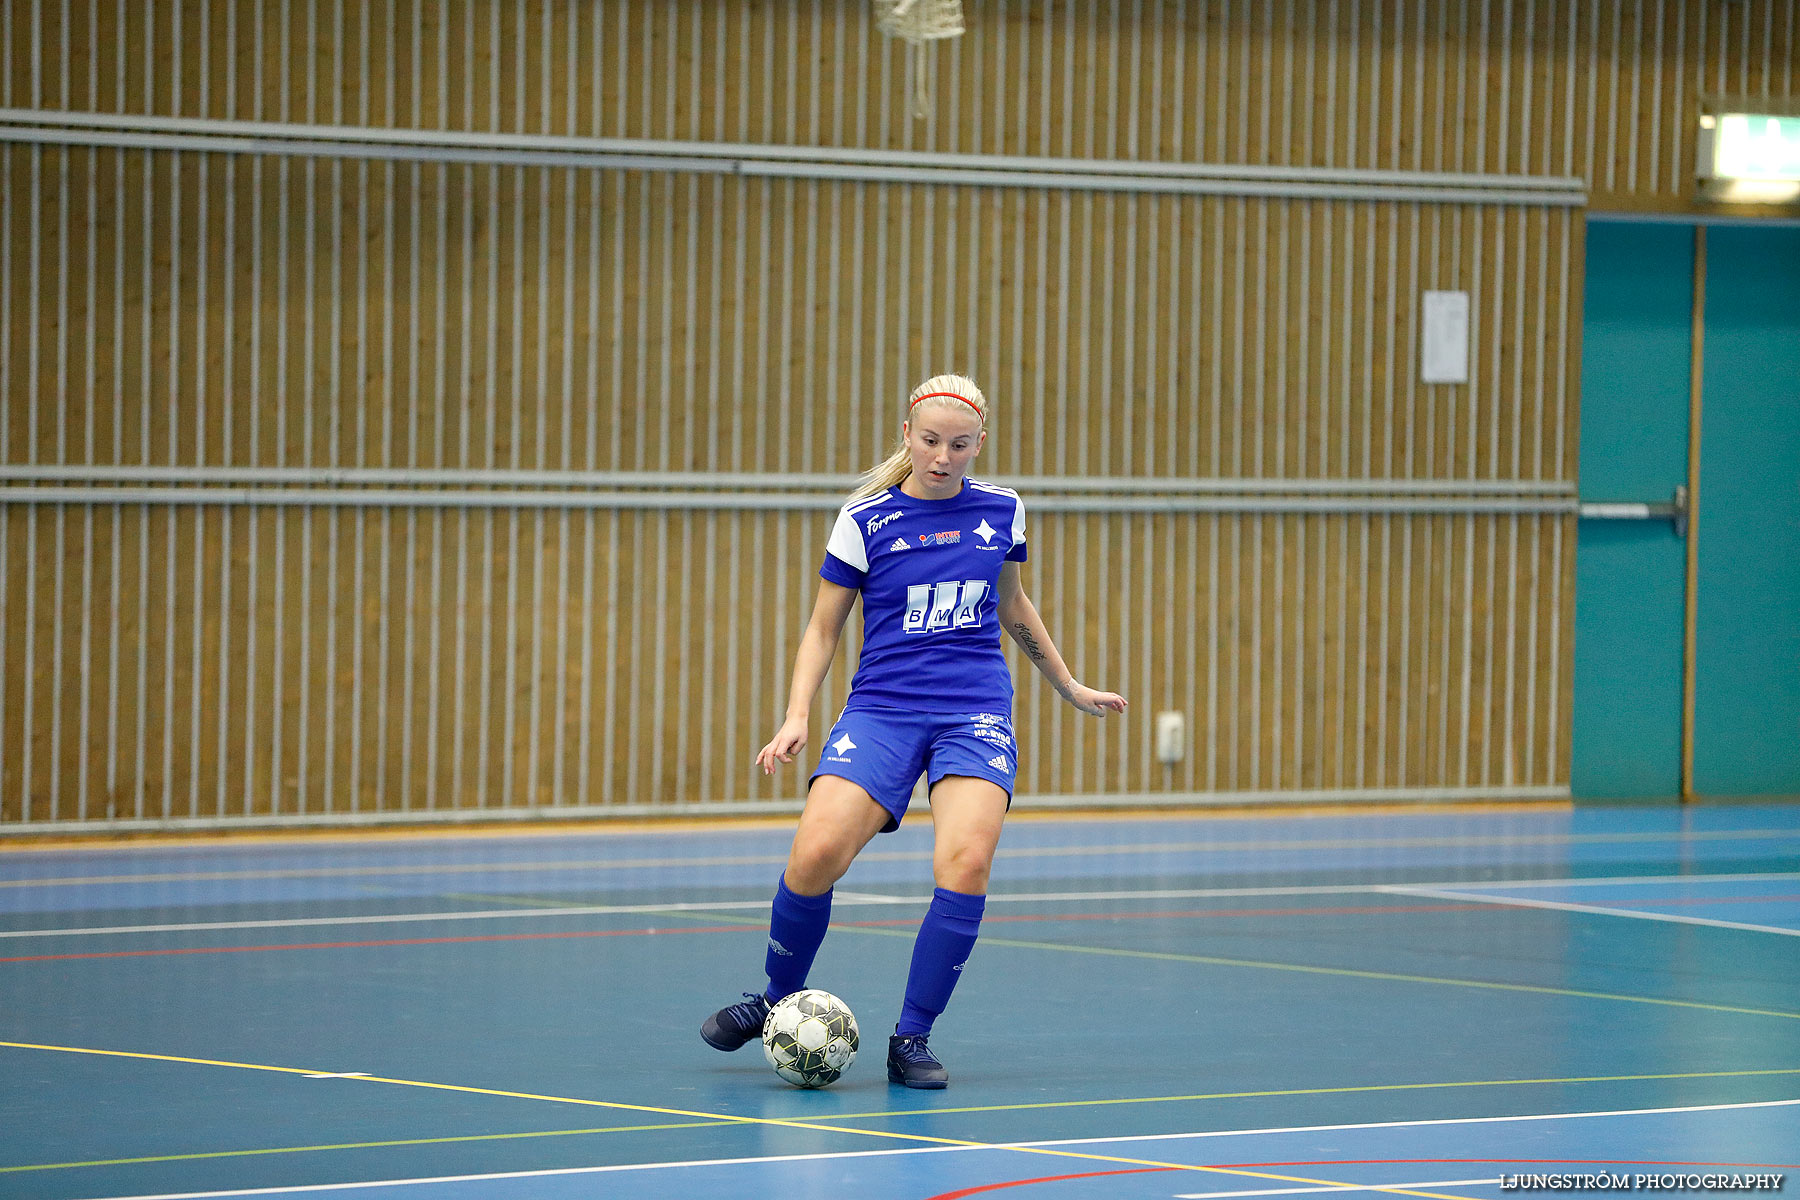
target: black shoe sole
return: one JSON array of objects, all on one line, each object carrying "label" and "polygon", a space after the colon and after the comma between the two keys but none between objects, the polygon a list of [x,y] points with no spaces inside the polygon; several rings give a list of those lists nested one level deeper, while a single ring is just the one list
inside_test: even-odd
[{"label": "black shoe sole", "polygon": [[888,1076],[891,1083],[900,1084],[909,1088],[921,1090],[937,1090],[944,1089],[947,1085],[947,1079],[914,1081],[906,1079],[903,1071],[890,1067],[888,1071]]}]

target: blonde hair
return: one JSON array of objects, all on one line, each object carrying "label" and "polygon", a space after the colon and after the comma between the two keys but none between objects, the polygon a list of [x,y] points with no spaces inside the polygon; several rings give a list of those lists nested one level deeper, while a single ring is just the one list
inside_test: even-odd
[{"label": "blonde hair", "polygon": [[[974,410],[980,418],[984,431],[988,420],[988,403],[981,389],[968,377],[956,374],[932,376],[917,386],[908,397],[908,420],[912,420],[912,413],[921,406],[944,408],[956,411]],[[852,503],[902,484],[912,473],[910,452],[903,436],[899,446],[890,456],[864,473],[858,486],[847,501]]]}]

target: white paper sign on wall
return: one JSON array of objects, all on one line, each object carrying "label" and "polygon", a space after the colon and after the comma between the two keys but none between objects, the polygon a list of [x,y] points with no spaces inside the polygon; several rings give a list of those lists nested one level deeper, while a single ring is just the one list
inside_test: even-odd
[{"label": "white paper sign on wall", "polygon": [[1423,323],[1421,377],[1424,383],[1466,383],[1468,379],[1470,294],[1466,291],[1425,291],[1423,295]]}]

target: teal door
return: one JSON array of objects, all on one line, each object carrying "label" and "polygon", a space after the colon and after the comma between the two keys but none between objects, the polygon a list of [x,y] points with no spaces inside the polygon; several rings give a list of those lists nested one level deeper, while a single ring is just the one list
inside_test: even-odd
[{"label": "teal door", "polygon": [[[1694,534],[1698,538],[1693,791],[1699,798],[1800,794],[1800,226],[1743,224],[1708,226],[1703,334],[1700,495]],[[1686,547],[1667,521],[1581,521],[1577,549],[1571,786],[1577,798],[1657,798],[1679,796]],[[1686,477],[1696,231],[1692,225],[1594,221],[1588,227],[1582,382],[1580,492],[1583,500],[1666,501]]]},{"label": "teal door", "polygon": [[[1685,546],[1668,521],[1584,520],[1579,523],[1576,575],[1571,784],[1574,796],[1593,798],[1674,798],[1680,792]],[[1694,230],[1687,225],[1589,222],[1581,386],[1580,495],[1586,501],[1667,502],[1687,475]]]},{"label": "teal door", "polygon": [[1694,792],[1705,797],[1800,794],[1800,227],[1719,226],[1708,229],[1703,366],[1694,768]]}]

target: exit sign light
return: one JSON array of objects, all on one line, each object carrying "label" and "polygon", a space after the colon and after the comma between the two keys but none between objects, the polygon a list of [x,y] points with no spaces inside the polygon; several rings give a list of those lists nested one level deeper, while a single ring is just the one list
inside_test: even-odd
[{"label": "exit sign light", "polygon": [[1715,127],[1711,131],[1712,150],[1709,175],[1714,178],[1774,182],[1800,182],[1800,118],[1761,114],[1725,113],[1714,117]]}]

